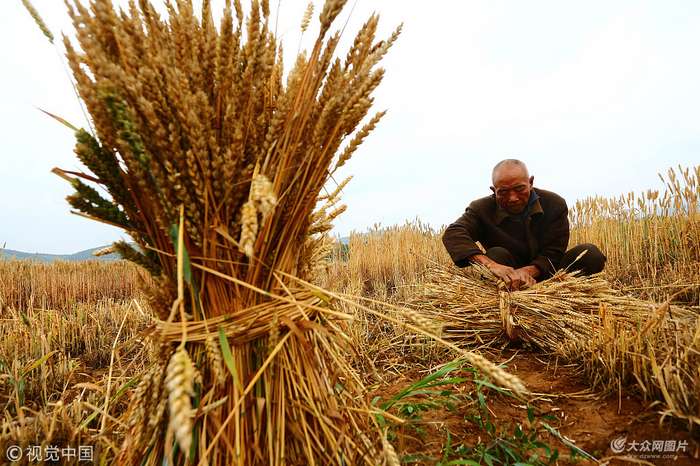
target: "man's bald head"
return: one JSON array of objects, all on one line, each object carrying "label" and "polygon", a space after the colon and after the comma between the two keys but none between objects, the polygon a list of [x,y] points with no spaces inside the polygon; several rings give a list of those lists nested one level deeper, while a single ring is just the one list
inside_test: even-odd
[{"label": "man's bald head", "polygon": [[529,173],[527,168],[525,164],[521,161],[517,159],[506,159],[497,163],[494,167],[492,171],[492,180],[493,186],[497,186],[496,185],[497,178],[501,177],[502,172],[508,172],[509,175],[513,175],[518,174],[527,179],[529,178]]},{"label": "man's bald head", "polygon": [[527,168],[522,161],[515,159],[507,159],[500,162],[493,168],[492,175],[492,185],[491,189],[494,193],[499,206],[512,214],[517,214],[522,212],[527,206],[533,184],[534,178],[530,176]]}]

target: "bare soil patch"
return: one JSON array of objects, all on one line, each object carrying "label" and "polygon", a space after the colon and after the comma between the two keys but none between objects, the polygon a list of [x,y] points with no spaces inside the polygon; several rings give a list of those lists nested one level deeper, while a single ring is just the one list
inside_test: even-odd
[{"label": "bare soil patch", "polygon": [[[534,395],[532,403],[538,416],[549,415],[546,422],[588,453],[611,465],[636,463],[620,457],[646,461],[655,465],[691,466],[700,464],[700,434],[697,430],[689,432],[687,425],[667,419],[661,424],[658,410],[651,402],[642,400],[636,394],[624,391],[605,395],[591,392],[587,382],[576,367],[547,362],[542,354],[520,349],[507,348],[499,354],[490,356],[493,361],[506,361],[509,372],[519,376]],[[490,442],[489,436],[467,418],[475,413],[478,404],[467,401],[476,397],[476,386],[472,381],[447,387],[453,394],[469,396],[452,408],[439,407],[421,412],[419,418],[395,427],[396,438],[392,441],[402,455],[425,456],[411,464],[436,464],[442,457],[449,432],[452,445],[464,444],[473,446],[480,442]],[[526,430],[529,425],[526,407],[523,402],[491,390],[487,392],[486,401],[494,423],[500,431],[509,432],[519,424]],[[386,401],[428,373],[415,371],[403,375],[390,384],[375,389],[371,394]],[[547,432],[540,430],[542,441],[561,452],[557,464],[597,464],[593,461],[578,457],[571,459],[569,448],[559,439]],[[652,451],[654,441],[664,441],[664,447],[672,447],[667,442],[674,442],[676,451]],[[611,441],[624,438],[624,450],[619,453],[612,452]],[[417,395],[416,402],[429,401],[431,397]],[[648,445],[650,451],[640,451]]]}]

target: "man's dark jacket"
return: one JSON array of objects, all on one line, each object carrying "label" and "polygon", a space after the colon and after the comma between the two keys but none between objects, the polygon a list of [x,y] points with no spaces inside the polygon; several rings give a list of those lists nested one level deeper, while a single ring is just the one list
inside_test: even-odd
[{"label": "man's dark jacket", "polygon": [[498,206],[494,195],[475,200],[467,208],[464,214],[446,229],[442,238],[444,244],[454,263],[460,267],[468,266],[470,256],[482,253],[475,241],[479,241],[485,249],[500,246],[511,252],[515,258],[518,266],[535,265],[546,275],[552,274],[559,265],[568,245],[569,235],[568,209],[565,200],[555,193],[533,187],[538,197],[523,219],[513,216]]}]

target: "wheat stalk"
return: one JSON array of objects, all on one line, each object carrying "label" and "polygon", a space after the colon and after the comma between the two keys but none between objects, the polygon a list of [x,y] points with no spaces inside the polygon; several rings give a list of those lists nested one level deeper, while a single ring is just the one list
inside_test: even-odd
[{"label": "wheat stalk", "polygon": [[33,6],[29,0],[22,0],[22,3],[44,35],[48,38],[49,41],[53,44],[54,40],[54,36],[41,17]]},{"label": "wheat stalk", "polygon": [[165,382],[168,393],[169,423],[169,428],[174,431],[177,440],[183,452],[188,453],[190,449],[192,437],[192,408],[190,398],[194,396],[194,389],[195,369],[184,346],[176,351],[171,357],[167,367]]},{"label": "wheat stalk", "polygon": [[301,22],[301,29],[302,33],[306,31],[310,23],[313,12],[314,6],[313,1],[309,2],[305,11]]}]

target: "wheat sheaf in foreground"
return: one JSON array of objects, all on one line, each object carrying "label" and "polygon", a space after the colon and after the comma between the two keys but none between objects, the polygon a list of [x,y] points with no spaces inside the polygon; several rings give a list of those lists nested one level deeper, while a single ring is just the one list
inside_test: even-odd
[{"label": "wheat sheaf in foreground", "polygon": [[[386,40],[374,41],[379,18],[375,14],[362,26],[344,59],[334,57],[341,33],[331,33],[331,27],[346,1],[327,0],[319,14],[320,31],[310,51],[299,54],[284,83],[281,47],[269,27],[269,1],[252,1],[247,18],[239,1],[227,2],[218,28],[207,0],[196,15],[190,0],[169,1],[167,18],[161,18],[149,1],[130,2],[126,11],[117,12],[109,0],[94,0],[88,5],[69,2],[69,12],[76,30],[77,45],[63,38],[78,91],[91,116],[94,132],[78,130],[76,153],[92,174],[54,170],[76,188],[68,200],[79,214],[125,229],[139,247],[116,242],[115,250],[149,270],[156,280],[149,299],[160,320],[154,332],[161,346],[161,361],[143,375],[125,420],[128,430],[117,460],[118,464],[162,464],[165,458],[173,464],[376,464],[382,461],[382,432],[372,433],[371,409],[364,399],[360,380],[346,361],[343,328],[349,316],[335,309],[332,297],[308,285],[324,259],[330,222],[342,211],[337,192],[322,193],[336,169],[346,163],[385,113],[368,116],[374,91],[385,73],[377,65],[399,35],[399,28]],[[301,21],[305,31],[311,19],[311,7]],[[102,197],[96,186],[108,191],[109,198]]]}]

